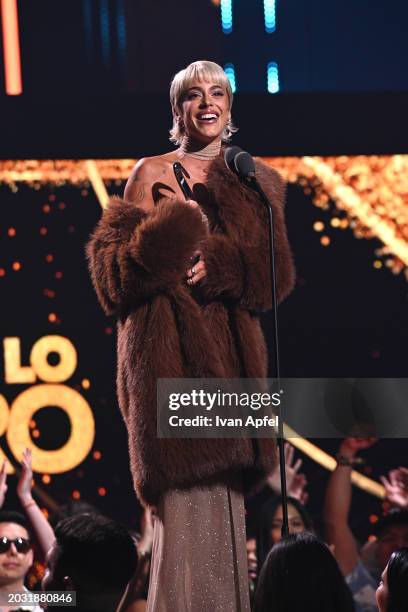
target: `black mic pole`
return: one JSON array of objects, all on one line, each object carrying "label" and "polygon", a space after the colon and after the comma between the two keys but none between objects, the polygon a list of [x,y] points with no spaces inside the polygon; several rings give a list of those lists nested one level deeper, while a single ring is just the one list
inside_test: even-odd
[{"label": "black mic pole", "polygon": [[[269,239],[269,250],[271,266],[271,282],[273,322],[274,353],[276,378],[280,391],[280,375],[278,329],[277,299],[276,264],[275,260],[274,237],[274,226],[273,211],[271,203],[256,178],[255,171],[255,165],[253,160],[249,153],[242,151],[235,156],[234,160],[236,169],[239,175],[245,179],[246,184],[258,194],[268,213]],[[284,446],[283,425],[281,406],[280,402],[277,409],[278,417],[278,446],[280,470],[281,491],[283,520],[281,533],[283,537],[289,535],[288,507],[286,479],[286,470]]]}]

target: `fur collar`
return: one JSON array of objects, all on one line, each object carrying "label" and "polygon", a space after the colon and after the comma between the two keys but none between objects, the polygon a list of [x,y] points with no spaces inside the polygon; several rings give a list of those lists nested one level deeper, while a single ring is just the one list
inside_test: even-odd
[{"label": "fur collar", "polygon": [[[255,192],[240,180],[238,176],[227,168],[222,154],[210,164],[205,185],[194,185],[194,195],[209,219],[211,231],[217,233],[228,233],[232,239],[238,243],[242,242],[255,244],[259,239],[260,224],[265,225],[267,218],[267,213],[265,207]],[[256,176],[261,185],[272,204],[275,214],[282,215],[284,202],[285,190],[284,182],[278,173],[256,158]]]}]

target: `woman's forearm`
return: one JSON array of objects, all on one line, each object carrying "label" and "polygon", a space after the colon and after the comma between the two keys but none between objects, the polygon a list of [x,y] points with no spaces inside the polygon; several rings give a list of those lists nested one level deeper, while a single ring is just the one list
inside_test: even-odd
[{"label": "woman's forearm", "polygon": [[183,202],[175,201],[161,201],[151,213],[147,214],[133,205],[114,197],[98,224],[87,246],[87,253],[92,280],[100,302],[106,314],[117,314],[124,309],[150,297],[159,291],[171,290],[178,284],[188,268],[190,258],[206,231],[200,211]]},{"label": "woman's forearm", "polygon": [[36,536],[45,557],[55,541],[54,531],[35,500],[31,496],[20,500],[29,521]]}]

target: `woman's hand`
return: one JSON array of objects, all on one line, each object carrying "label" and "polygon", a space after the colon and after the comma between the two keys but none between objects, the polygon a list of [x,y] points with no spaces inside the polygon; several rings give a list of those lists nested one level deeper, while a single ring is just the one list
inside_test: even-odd
[{"label": "woman's hand", "polygon": [[[200,258],[203,256],[202,255],[201,251],[196,251],[193,256],[192,259],[199,257],[200,260],[189,269],[187,271],[187,283],[190,285],[195,285],[205,277],[207,273],[204,260]],[[207,228],[207,230],[209,226],[207,217],[205,214],[201,209],[198,203],[194,200],[189,199],[185,202],[193,207],[197,209],[201,212],[203,220]]]},{"label": "woman's hand", "polygon": [[403,509],[408,509],[408,468],[400,467],[397,469],[391,470],[388,474],[388,478],[381,476],[380,479],[384,486],[386,494],[386,498],[390,503]]},{"label": "woman's hand", "polygon": [[359,451],[367,449],[374,445],[378,440],[378,438],[370,437],[372,438],[364,438],[350,437],[343,440],[340,446],[339,451],[339,455],[344,456],[348,458],[354,458]]},{"label": "woman's hand", "polygon": [[17,492],[21,503],[26,513],[40,546],[45,557],[55,542],[55,535],[51,526],[40,508],[32,496],[33,477],[32,470],[32,455],[30,449],[26,449],[23,454],[21,475],[17,487]]},{"label": "woman's hand", "polygon": [[20,478],[17,487],[17,492],[20,500],[23,506],[32,500],[32,480],[33,476],[32,469],[32,454],[30,449],[27,449],[23,452],[22,467]]},{"label": "woman's hand", "polygon": [[[298,473],[302,464],[302,460],[299,457],[295,462],[294,455],[294,447],[286,442],[284,446],[286,481],[288,495],[297,499],[303,504],[307,503],[308,495],[306,490],[307,484],[306,476],[302,473]],[[274,470],[267,475],[266,482],[268,485],[277,495],[281,494],[280,468],[279,463],[279,453],[277,448],[276,453],[276,466]]]},{"label": "woman's hand", "polygon": [[7,475],[6,470],[7,466],[7,462],[8,461],[4,460],[0,472],[0,508],[3,506],[7,489],[7,483],[6,485]]},{"label": "woman's hand", "polygon": [[204,278],[207,274],[205,263],[206,262],[202,259],[202,255],[201,251],[197,251],[194,253],[194,257],[200,256],[199,261],[190,268],[187,272],[187,283],[190,285],[195,285]]}]

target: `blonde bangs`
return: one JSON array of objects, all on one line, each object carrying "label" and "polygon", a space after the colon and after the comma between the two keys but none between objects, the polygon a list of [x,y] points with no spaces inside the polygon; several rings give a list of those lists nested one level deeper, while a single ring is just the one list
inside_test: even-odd
[{"label": "blonde bangs", "polygon": [[232,90],[228,79],[223,69],[213,62],[203,61],[198,61],[191,64],[185,69],[184,74],[181,79],[180,86],[179,95],[176,101],[177,106],[182,100],[187,92],[195,81],[201,81],[212,82],[225,88],[229,97],[230,107],[232,103]]}]

